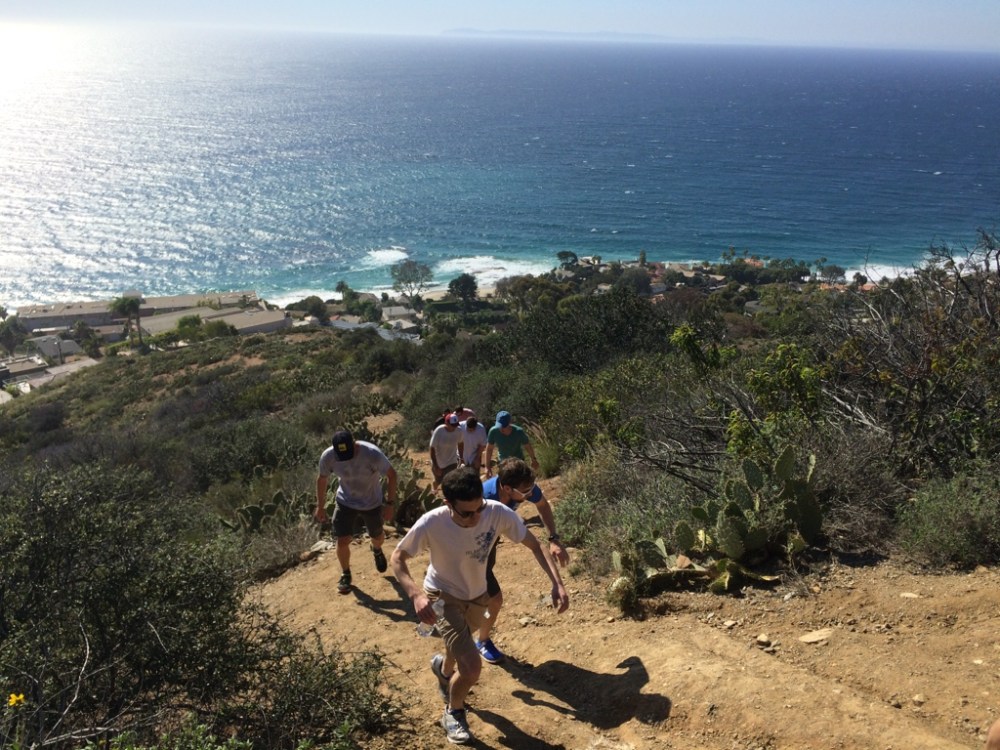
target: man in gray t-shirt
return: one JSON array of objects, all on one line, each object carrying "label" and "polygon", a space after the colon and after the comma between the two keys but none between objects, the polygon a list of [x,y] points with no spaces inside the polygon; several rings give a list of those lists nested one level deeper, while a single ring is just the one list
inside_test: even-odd
[{"label": "man in gray t-shirt", "polygon": [[[330,474],[336,475],[339,480],[332,520],[333,534],[337,542],[337,556],[342,568],[342,575],[338,584],[338,593],[345,594],[351,590],[350,547],[357,518],[361,516],[371,539],[371,546],[377,571],[383,574],[387,569],[387,561],[381,549],[384,541],[383,523],[392,519],[397,490],[397,475],[386,456],[374,445],[365,441],[356,441],[347,429],[338,428],[333,437],[331,446],[324,451],[319,460],[319,471],[316,486],[316,504],[315,519],[322,524],[329,520],[325,507]],[[384,503],[381,482],[383,475],[387,478],[388,501]]]}]

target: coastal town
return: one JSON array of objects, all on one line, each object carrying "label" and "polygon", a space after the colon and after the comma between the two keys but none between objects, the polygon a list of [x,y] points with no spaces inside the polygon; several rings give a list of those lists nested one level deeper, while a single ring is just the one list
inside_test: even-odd
[{"label": "coastal town", "polygon": [[[433,320],[435,307],[454,295],[440,290],[427,291],[420,285],[399,298],[356,291],[341,285],[340,299],[308,300],[279,309],[252,290],[147,297],[139,290],[125,291],[118,300],[133,300],[137,310],[134,322],[121,315],[110,300],[59,302],[31,305],[17,309],[16,319],[24,335],[0,362],[0,404],[12,397],[5,389],[28,392],[96,363],[104,352],[127,353],[130,338],[183,346],[185,325],[212,326],[231,335],[248,335],[278,331],[292,327],[324,325],[343,330],[372,328],[389,341],[398,338],[418,342]],[[604,295],[623,282],[653,302],[662,302],[671,291],[693,289],[707,295],[735,283],[742,292],[748,288],[732,276],[731,267],[764,270],[766,261],[753,257],[738,258],[736,265],[647,261],[642,253],[637,261],[605,262],[598,256],[579,257],[568,251],[559,252],[560,265],[546,275],[553,282],[572,286],[587,294]],[[826,289],[846,289],[842,268],[811,277],[808,265],[786,263],[792,272],[786,279],[798,285],[811,279]],[[503,292],[520,279],[530,282],[537,277],[517,277],[500,281],[499,289],[472,289],[483,304],[513,301]],[[745,302],[743,313],[752,317],[762,304],[754,298]],[[866,278],[855,278],[854,285],[861,289],[875,288]],[[361,306],[368,314],[355,314]]]}]

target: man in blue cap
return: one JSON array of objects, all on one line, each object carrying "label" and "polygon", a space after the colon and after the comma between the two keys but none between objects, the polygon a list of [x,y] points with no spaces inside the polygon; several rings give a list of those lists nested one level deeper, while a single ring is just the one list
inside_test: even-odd
[{"label": "man in blue cap", "polygon": [[537,473],[539,469],[539,465],[529,438],[525,430],[519,426],[512,423],[512,418],[510,412],[502,410],[497,413],[495,425],[488,431],[485,459],[486,476],[490,477],[492,473],[492,460],[494,449],[498,451],[498,463],[507,458],[518,458],[525,461],[525,451],[530,456],[532,470]]}]

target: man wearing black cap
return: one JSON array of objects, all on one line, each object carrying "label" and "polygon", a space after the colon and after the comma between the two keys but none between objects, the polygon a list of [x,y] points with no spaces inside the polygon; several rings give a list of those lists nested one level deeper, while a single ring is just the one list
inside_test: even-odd
[{"label": "man wearing black cap", "polygon": [[[337,541],[337,556],[342,568],[342,575],[338,584],[338,592],[345,595],[351,590],[350,549],[355,523],[358,516],[363,519],[371,540],[371,546],[377,571],[383,574],[387,569],[387,560],[381,549],[384,541],[383,523],[391,520],[397,492],[397,475],[386,456],[374,445],[365,441],[356,441],[348,430],[339,427],[332,437],[332,445],[323,452],[319,461],[319,473],[316,485],[316,504],[315,518],[321,524],[329,521],[325,508],[329,476],[334,473],[339,480],[332,522],[333,534]],[[384,503],[381,482],[382,475],[387,478],[388,501]]]}]

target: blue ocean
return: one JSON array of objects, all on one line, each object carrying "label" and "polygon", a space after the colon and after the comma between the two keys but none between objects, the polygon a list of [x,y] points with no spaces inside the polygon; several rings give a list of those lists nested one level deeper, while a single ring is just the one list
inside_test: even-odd
[{"label": "blue ocean", "polygon": [[340,279],[356,289],[387,290],[390,264],[407,257],[430,265],[439,286],[468,270],[486,287],[509,275],[547,271],[562,250],[609,259],[716,260],[729,248],[769,257],[827,261],[854,270],[901,272],[921,262],[931,244],[972,245],[978,228],[995,229],[1000,218],[1000,56],[934,53],[441,38],[388,38],[195,30],[80,29],[0,26],[0,278],[0,304],[12,308],[29,303],[109,298],[133,289],[152,295],[251,288],[280,305],[312,293],[328,297]]}]

